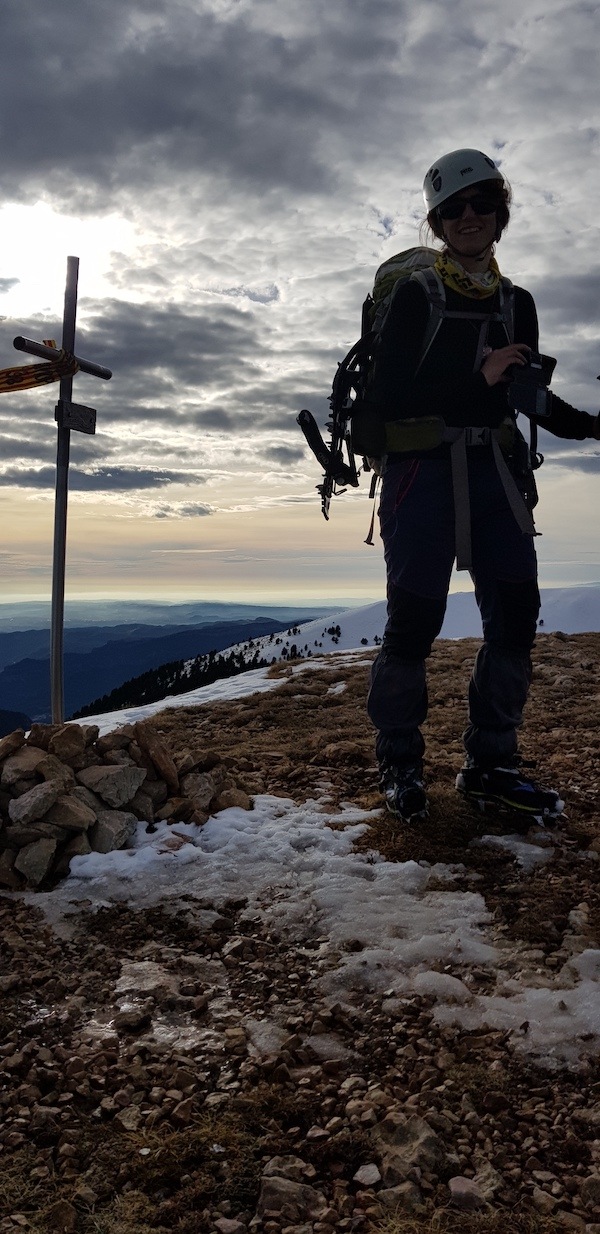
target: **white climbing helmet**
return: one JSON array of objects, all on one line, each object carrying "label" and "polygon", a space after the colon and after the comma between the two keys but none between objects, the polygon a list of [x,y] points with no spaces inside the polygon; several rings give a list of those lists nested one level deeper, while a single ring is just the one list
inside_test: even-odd
[{"label": "white climbing helmet", "polygon": [[492,159],[480,151],[473,149],[459,149],[442,156],[427,172],[424,180],[423,191],[427,213],[436,208],[462,188],[487,180],[496,179],[503,181],[504,177]]}]

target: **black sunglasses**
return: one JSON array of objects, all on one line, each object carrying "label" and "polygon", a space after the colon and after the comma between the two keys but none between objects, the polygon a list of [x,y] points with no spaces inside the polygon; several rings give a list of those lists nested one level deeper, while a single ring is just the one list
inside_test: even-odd
[{"label": "black sunglasses", "polygon": [[463,214],[467,204],[471,207],[474,213],[480,216],[494,214],[498,207],[498,203],[489,197],[482,195],[475,195],[469,198],[457,198],[449,200],[438,207],[438,216],[444,220],[455,220],[460,218]]}]

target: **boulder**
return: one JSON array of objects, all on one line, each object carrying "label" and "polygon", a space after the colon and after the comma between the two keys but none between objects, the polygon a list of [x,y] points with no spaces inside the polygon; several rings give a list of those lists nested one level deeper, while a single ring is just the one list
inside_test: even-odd
[{"label": "boulder", "polygon": [[57,841],[49,838],[44,838],[23,847],[19,852],[14,863],[14,868],[25,877],[29,885],[38,886],[50,872],[57,849]]},{"label": "boulder", "polygon": [[157,735],[149,721],[138,721],[135,725],[135,733],[137,741],[142,751],[146,753],[150,758],[160,776],[166,783],[169,790],[174,793],[179,792],[179,776],[177,768],[171,755],[165,744]]},{"label": "boulder", "polygon": [[294,1221],[317,1220],[327,1207],[327,1203],[323,1194],[310,1186],[288,1179],[275,1176],[267,1176],[262,1179],[256,1213],[260,1216],[267,1212],[286,1219],[286,1222]]},{"label": "boulder", "polygon": [[115,808],[127,803],[133,798],[146,776],[145,769],[134,766],[97,766],[85,768],[77,773],[77,780],[80,784],[96,793],[107,804]]},{"label": "boulder", "polygon": [[99,811],[105,809],[105,805],[97,795],[82,785],[76,785],[73,789],[70,795],[74,799],[81,802],[90,808],[96,817]]},{"label": "boulder", "polygon": [[353,1181],[357,1182],[362,1187],[372,1187],[381,1181],[381,1175],[376,1163],[368,1163],[359,1167],[353,1177]]},{"label": "boulder", "polygon": [[60,781],[56,780],[39,784],[32,788],[21,796],[9,802],[8,811],[9,817],[12,823],[27,825],[45,816],[57,800],[61,786]]},{"label": "boulder", "polygon": [[423,1211],[423,1198],[419,1187],[411,1181],[406,1181],[394,1187],[381,1189],[377,1193],[377,1200],[383,1207],[396,1213],[401,1213],[409,1215],[418,1214]]},{"label": "boulder", "polygon": [[307,1162],[297,1156],[291,1155],[285,1155],[272,1158],[267,1162],[263,1170],[263,1178],[272,1177],[284,1178],[296,1182],[302,1182],[306,1177],[307,1173],[311,1168]]},{"label": "boulder", "polygon": [[39,764],[45,758],[45,751],[38,748],[22,744],[19,749],[7,758],[2,769],[1,782],[6,789],[13,786],[20,780],[28,777],[35,773]]},{"label": "boulder", "polygon": [[132,725],[127,725],[103,735],[96,740],[96,747],[99,753],[103,754],[109,751],[124,749],[128,747],[134,736],[134,729]]},{"label": "boulder", "polygon": [[134,813],[140,821],[153,822],[155,815],[154,803],[151,796],[143,788],[138,790],[134,796],[128,804],[129,810]]},{"label": "boulder", "polygon": [[106,764],[122,766],[132,766],[139,765],[126,749],[121,749],[107,751],[103,756],[103,760]]},{"label": "boulder", "polygon": [[21,796],[28,792],[39,784],[39,778],[34,773],[31,776],[20,778],[11,786],[9,796],[13,798]]},{"label": "boulder", "polygon": [[216,793],[216,786],[212,777],[205,773],[196,772],[187,774],[182,778],[181,787],[183,792],[193,803],[195,809],[206,810]]},{"label": "boulder", "polygon": [[84,732],[78,724],[65,724],[57,729],[53,734],[49,742],[48,751],[57,757],[63,762],[68,764],[82,754],[86,745]]},{"label": "boulder", "polygon": [[452,1204],[464,1211],[472,1211],[486,1206],[486,1199],[483,1192],[474,1179],[467,1178],[463,1176],[455,1176],[448,1181]]},{"label": "boulder", "polygon": [[116,810],[104,810],[99,812],[96,823],[88,830],[89,840],[94,852],[106,853],[126,847],[134,834],[137,826],[137,820],[134,814]]},{"label": "boulder", "polygon": [[156,810],[155,817],[157,820],[180,821],[188,821],[194,812],[194,806],[192,801],[186,797],[171,797],[165,804]]},{"label": "boulder", "polygon": [[139,1106],[133,1105],[129,1105],[116,1114],[114,1121],[122,1130],[133,1133],[137,1131],[142,1120],[142,1114]]},{"label": "boulder", "polygon": [[92,852],[91,846],[85,832],[80,832],[73,835],[72,839],[69,840],[62,849],[53,869],[53,874],[60,878],[65,877],[69,874],[71,860],[76,856],[85,856]]},{"label": "boulder", "polygon": [[236,787],[231,787],[223,790],[217,797],[214,803],[213,807],[215,811],[219,811],[232,808],[240,808],[244,810],[250,810],[252,807],[252,801],[248,794],[243,790]]},{"label": "boulder", "polygon": [[48,753],[39,763],[36,769],[38,775],[42,775],[45,781],[54,780],[59,780],[63,792],[75,786],[75,778],[74,773],[71,767],[61,761],[56,755]]},{"label": "boulder", "polygon": [[473,1180],[486,1201],[491,1203],[498,1193],[504,1189],[505,1183],[501,1174],[487,1161],[481,1162]]},{"label": "boulder", "polygon": [[54,733],[58,731],[61,726],[49,724],[33,723],[26,738],[27,744],[43,750],[48,751],[50,741]]},{"label": "boulder", "polygon": [[20,849],[41,839],[52,839],[60,843],[66,838],[68,833],[55,825],[47,823],[45,818],[26,824],[15,823],[6,828],[4,838],[9,848]]},{"label": "boulder", "polygon": [[47,813],[45,821],[70,831],[80,832],[85,831],[96,822],[96,812],[89,806],[72,795],[63,795],[59,795],[55,803]]},{"label": "boulder", "polygon": [[155,809],[166,802],[168,797],[168,791],[167,786],[163,780],[157,779],[152,779],[143,781],[143,792],[149,796]]},{"label": "boulder", "polygon": [[595,1206],[600,1205],[600,1173],[592,1173],[583,1178],[580,1183],[580,1194],[584,1202],[591,1204]]},{"label": "boulder", "polygon": [[0,739],[0,763],[19,749],[25,742],[25,736],[22,728],[8,734]]},{"label": "boulder", "polygon": [[98,739],[100,730],[98,725],[90,724],[81,724],[79,727],[83,733],[85,745],[87,747],[95,743]]},{"label": "boulder", "polygon": [[393,1187],[407,1180],[415,1168],[436,1173],[445,1166],[447,1154],[442,1141],[429,1124],[423,1119],[417,1116],[407,1118],[398,1111],[390,1111],[372,1133],[381,1155],[381,1173],[385,1188]]}]

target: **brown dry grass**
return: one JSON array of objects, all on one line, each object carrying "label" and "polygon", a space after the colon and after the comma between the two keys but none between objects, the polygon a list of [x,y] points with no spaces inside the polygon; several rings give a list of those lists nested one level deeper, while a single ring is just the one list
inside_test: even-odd
[{"label": "brown dry grass", "polygon": [[551,1218],[503,1212],[499,1214],[473,1214],[457,1213],[447,1209],[438,1209],[434,1214],[424,1219],[391,1215],[373,1223],[371,1227],[373,1234],[560,1234],[564,1234],[565,1228],[564,1224]]}]

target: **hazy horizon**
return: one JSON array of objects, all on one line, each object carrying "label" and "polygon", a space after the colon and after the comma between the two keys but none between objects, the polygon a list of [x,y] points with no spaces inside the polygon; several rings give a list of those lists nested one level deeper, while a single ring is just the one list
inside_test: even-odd
[{"label": "hazy horizon", "polygon": [[[84,611],[87,625],[92,609],[101,625],[101,614],[108,614],[110,621],[123,621],[116,614],[131,612],[130,620],[140,620],[139,611],[145,611],[158,621],[161,614],[167,615],[184,610],[202,609],[209,612],[223,610],[274,611],[296,613],[300,616],[305,612],[314,611],[316,615],[346,611],[384,603],[385,597],[382,593],[358,600],[349,595],[339,595],[328,598],[315,597],[289,601],[280,594],[273,599],[266,598],[254,599],[248,597],[228,599],[208,595],[198,596],[174,596],[164,597],[136,595],[116,596],[103,596],[75,595],[65,599],[65,624],[74,624],[78,612]],[[0,627],[9,620],[12,624],[21,615],[31,615],[49,625],[51,613],[51,601],[49,597],[24,597],[19,599],[6,598],[0,601]],[[540,581],[540,592],[556,595],[563,591],[600,589],[600,579],[587,582],[578,582],[561,587],[549,586]],[[473,585],[460,586],[461,580],[458,575],[448,597],[474,596]]]}]

